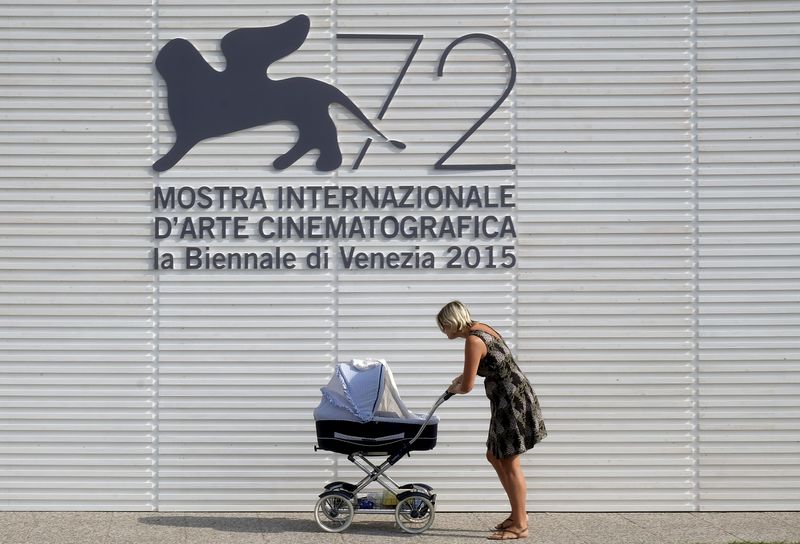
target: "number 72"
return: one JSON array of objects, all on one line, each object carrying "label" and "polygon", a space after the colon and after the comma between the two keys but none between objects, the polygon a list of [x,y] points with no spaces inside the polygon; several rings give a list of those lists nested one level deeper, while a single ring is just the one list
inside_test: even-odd
[{"label": "number 72", "polygon": [[[500,47],[504,52],[510,64],[510,75],[505,89],[500,97],[434,164],[434,170],[498,170],[515,169],[515,164],[444,164],[450,157],[499,107],[509,95],[516,81],[516,65],[512,54],[508,47],[500,40],[494,36],[481,33],[471,33],[455,39],[445,48],[440,58],[437,71],[439,78],[443,75],[444,65],[449,54],[456,45],[468,40],[488,40]],[[407,71],[423,39],[423,35],[399,34],[356,34],[346,33],[336,35],[337,39],[388,40],[411,40],[414,44],[405,62],[384,102],[378,115],[379,120],[383,118]],[[354,170],[358,169],[373,139],[368,137],[360,151],[353,165]]]}]

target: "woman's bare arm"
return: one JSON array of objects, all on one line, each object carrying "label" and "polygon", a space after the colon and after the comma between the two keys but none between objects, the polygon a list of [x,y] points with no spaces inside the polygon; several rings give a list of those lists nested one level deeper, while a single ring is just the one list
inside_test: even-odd
[{"label": "woman's bare arm", "polygon": [[460,377],[461,379],[456,378],[448,389],[450,393],[465,394],[471,391],[474,385],[480,360],[484,355],[485,347],[482,340],[475,336],[467,336],[465,343],[465,350],[464,371]]}]

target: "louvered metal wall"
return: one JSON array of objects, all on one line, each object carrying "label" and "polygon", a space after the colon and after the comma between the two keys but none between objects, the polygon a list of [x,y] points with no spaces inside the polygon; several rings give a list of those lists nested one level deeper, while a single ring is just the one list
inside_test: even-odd
[{"label": "louvered metal wall", "polygon": [[150,2],[86,2],[4,3],[0,12],[2,64],[0,230],[2,249],[0,264],[0,380],[0,507],[4,510],[136,510],[152,508],[155,452],[154,277],[149,265],[152,175],[146,168],[152,154],[152,24]]},{"label": "louvered metal wall", "polygon": [[800,5],[795,2],[704,2],[699,3],[696,21],[696,113],[697,225],[698,309],[696,358],[699,369],[698,397],[700,505],[709,510],[765,509],[800,509],[800,339],[800,183]]},{"label": "louvered metal wall", "polygon": [[[0,232],[2,236],[0,328],[0,510],[310,510],[324,482],[361,477],[344,458],[314,449],[313,410],[336,361],[368,356],[387,358],[411,410],[425,412],[462,366],[462,341],[447,341],[436,328],[434,315],[448,300],[459,299],[505,336],[539,395],[550,436],[524,457],[531,511],[780,510],[800,507],[799,241],[800,5],[792,1],[401,1],[271,2],[56,0],[1,4]],[[153,187],[224,185],[263,186],[272,200],[274,186],[335,185],[514,185],[516,237],[490,242],[516,246],[517,268],[469,270],[198,272],[151,270],[150,249],[179,250],[186,245],[209,245],[221,250],[264,249],[260,242],[153,240]],[[178,35],[191,40],[217,70],[225,67],[218,40],[232,28],[276,25],[301,12],[311,16],[311,34],[300,50],[270,68],[273,78],[303,75],[336,84],[374,120],[414,42],[337,38],[337,34],[423,34],[423,41],[379,128],[409,146],[402,152],[375,141],[356,171],[351,168],[369,132],[348,113],[335,109],[344,165],[334,173],[315,172],[313,153],[281,173],[268,165],[296,139],[291,124],[274,124],[201,143],[170,171],[155,176],[150,166],[173,142],[164,86],[152,63],[159,48]],[[439,510],[506,510],[508,501],[484,456],[489,407],[479,382],[475,390],[442,406],[437,449],[405,459],[390,473],[398,480],[427,482],[437,488]],[[454,39],[473,32],[492,34],[511,47],[519,73],[512,95],[452,158],[452,162],[516,163],[516,171],[433,172],[432,165],[503,93],[509,73],[504,56],[487,42],[465,42],[449,55],[442,78],[435,75],[439,56]],[[340,247],[433,251],[441,263],[449,244],[487,246],[485,238],[454,240],[331,240],[332,254]],[[311,248],[319,241],[286,240],[284,250]],[[282,215],[320,215],[310,209]]]},{"label": "louvered metal wall", "polygon": [[520,215],[526,228],[520,241],[519,314],[520,356],[539,382],[558,431],[547,455],[528,460],[538,509],[553,503],[558,510],[686,510],[696,507],[696,437],[692,419],[696,373],[693,345],[693,230],[694,182],[691,170],[691,4],[676,2],[520,3],[517,22],[519,63],[523,72],[519,96]]}]

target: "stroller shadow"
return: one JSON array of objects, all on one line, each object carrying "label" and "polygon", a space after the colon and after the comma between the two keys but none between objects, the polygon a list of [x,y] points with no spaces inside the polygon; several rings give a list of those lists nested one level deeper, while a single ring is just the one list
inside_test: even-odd
[{"label": "stroller shadow", "polygon": [[[249,516],[203,515],[158,515],[137,518],[140,523],[158,526],[173,526],[177,527],[215,529],[221,532],[240,533],[263,533],[267,534],[286,533],[308,533],[313,535],[326,534],[311,516],[307,518],[273,517],[265,518],[254,515]],[[373,536],[379,536],[383,539],[396,538],[401,539],[413,537],[418,535],[403,532],[392,520],[356,519],[342,534]],[[486,531],[466,529],[446,528],[437,528],[435,520],[433,526],[422,534],[430,536],[454,537],[484,539]]]},{"label": "stroller shadow", "polygon": [[191,528],[209,528],[228,532],[251,533],[259,533],[268,532],[271,520],[257,517],[255,514],[247,517],[241,516],[230,517],[223,515],[208,516],[202,515],[178,515],[158,513],[154,515],[138,518],[137,522],[162,527],[169,526]]}]

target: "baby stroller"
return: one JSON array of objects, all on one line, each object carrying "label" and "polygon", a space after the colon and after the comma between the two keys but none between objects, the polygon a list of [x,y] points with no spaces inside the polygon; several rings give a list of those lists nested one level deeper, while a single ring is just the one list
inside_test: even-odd
[{"label": "baby stroller", "polygon": [[[399,484],[385,474],[386,470],[412,451],[432,450],[436,443],[438,419],[434,414],[435,410],[453,394],[444,392],[426,416],[409,412],[400,397],[390,369],[384,360],[354,360],[350,363],[339,363],[329,383],[321,388],[322,400],[314,412],[318,445],[315,450],[321,449],[347,455],[347,459],[368,475],[355,484],[339,481],[328,484],[320,495],[315,508],[315,520],[324,531],[343,532],[351,523],[356,512],[393,514],[400,528],[409,533],[421,533],[433,524],[436,496],[431,487],[421,483]],[[377,482],[389,492],[383,495],[389,500],[377,501],[371,496],[358,495],[372,482]],[[377,466],[368,460],[366,456],[389,456],[386,460]]]}]

